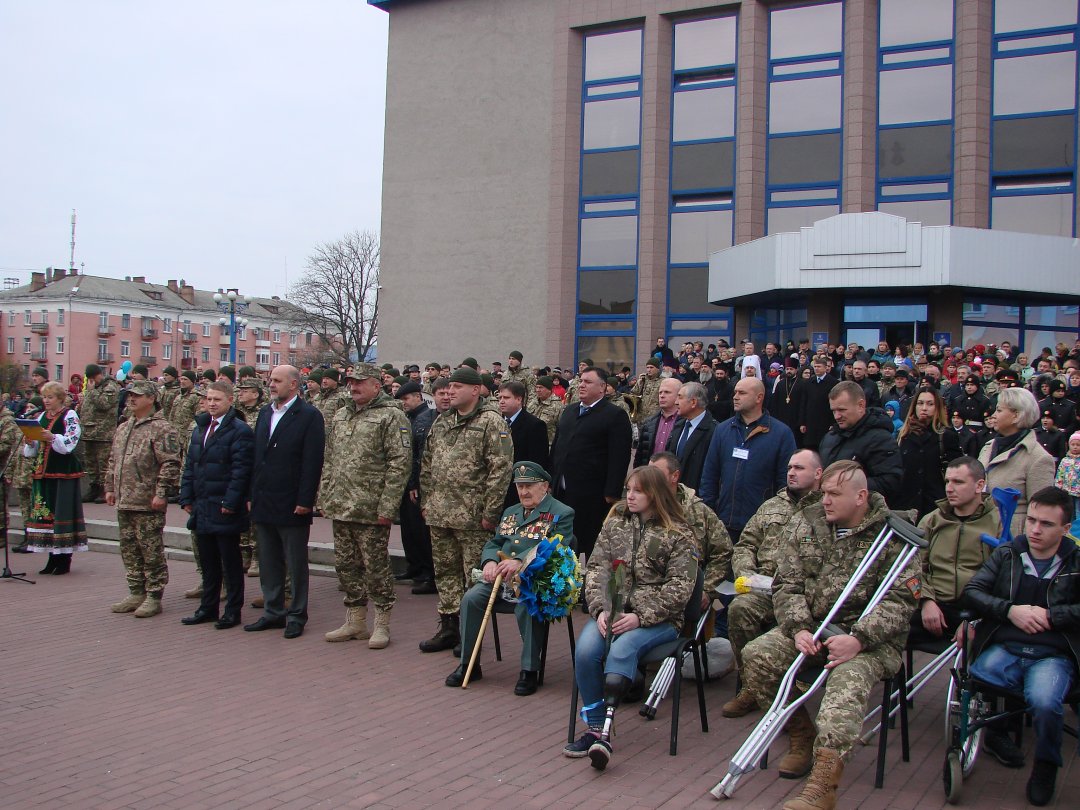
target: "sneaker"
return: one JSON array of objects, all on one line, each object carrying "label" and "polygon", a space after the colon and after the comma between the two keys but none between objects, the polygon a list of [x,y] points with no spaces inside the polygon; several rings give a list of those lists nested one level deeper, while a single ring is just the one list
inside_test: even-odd
[{"label": "sneaker", "polygon": [[595,769],[601,771],[605,770],[611,759],[613,750],[609,742],[599,738],[588,750],[588,755],[591,761],[591,766]]},{"label": "sneaker", "polygon": [[589,755],[589,751],[593,744],[597,742],[600,738],[600,730],[596,729],[590,728],[580,737],[575,742],[567,744],[563,749],[564,756],[571,758],[582,758]]},{"label": "sneaker", "polygon": [[982,738],[982,745],[993,757],[1006,767],[1011,768],[1021,768],[1024,764],[1024,756],[1007,732],[992,728],[986,728]]},{"label": "sneaker", "polygon": [[1036,806],[1044,806],[1050,803],[1054,794],[1058,765],[1042,760],[1036,760],[1026,788],[1026,794],[1029,802]]}]

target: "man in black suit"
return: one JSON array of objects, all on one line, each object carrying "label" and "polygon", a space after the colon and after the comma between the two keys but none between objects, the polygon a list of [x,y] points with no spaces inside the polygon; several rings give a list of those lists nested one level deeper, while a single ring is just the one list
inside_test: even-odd
[{"label": "man in black suit", "polygon": [[829,398],[829,394],[838,382],[837,378],[829,373],[825,355],[816,355],[812,361],[813,375],[804,384],[799,405],[799,427],[802,437],[801,446],[806,449],[817,450],[822,440],[834,424]]},{"label": "man in black suit", "polygon": [[[515,380],[500,384],[498,392],[498,409],[509,426],[514,448],[514,462],[531,461],[544,468],[548,466],[549,454],[546,424],[542,420],[526,411],[524,407],[527,390],[525,385]],[[511,483],[504,504],[504,510],[519,503],[516,484]]]},{"label": "man in black suit", "polygon": [[609,508],[621,497],[631,458],[632,432],[629,419],[625,412],[604,398],[607,374],[601,369],[591,366],[581,373],[578,388],[579,402],[567,406],[561,414],[551,452],[551,469],[555,498],[576,511],[575,532],[578,542],[578,551],[590,555]]},{"label": "man in black suit", "polygon": [[[272,401],[260,411],[255,430],[254,470],[251,489],[251,520],[256,529],[260,566],[260,580],[265,604],[263,617],[244,627],[247,632],[285,627],[285,638],[299,637],[307,620],[308,582],[308,563],[307,546],[323,463],[325,435],[323,417],[319,410],[299,397],[300,373],[294,366],[284,365],[272,369],[269,386]],[[284,606],[284,580],[286,563],[290,579],[292,600],[287,615]]]},{"label": "man in black suit", "polygon": [[700,485],[701,475],[709,448],[716,421],[707,410],[707,392],[701,383],[692,382],[681,386],[677,396],[677,403],[679,418],[668,440],[665,450],[674,453],[679,460],[682,470],[680,481],[687,487],[696,491]]}]

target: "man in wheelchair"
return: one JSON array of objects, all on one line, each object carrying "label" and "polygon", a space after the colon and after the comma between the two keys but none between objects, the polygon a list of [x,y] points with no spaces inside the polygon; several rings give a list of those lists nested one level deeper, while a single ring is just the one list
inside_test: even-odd
[{"label": "man in wheelchair", "polygon": [[[1027,786],[1027,798],[1035,806],[1048,805],[1054,793],[1057,770],[1062,764],[1061,751],[1064,721],[1063,703],[1077,677],[1080,648],[1080,549],[1068,533],[1074,510],[1069,494],[1049,486],[1030,496],[1024,534],[997,549],[964,589],[964,602],[982,619],[976,627],[970,677],[991,686],[1022,693],[1032,717],[1036,737],[1034,765]],[[990,726],[984,730],[983,745],[1007,767],[1022,768],[1025,758],[1003,729]]]}]

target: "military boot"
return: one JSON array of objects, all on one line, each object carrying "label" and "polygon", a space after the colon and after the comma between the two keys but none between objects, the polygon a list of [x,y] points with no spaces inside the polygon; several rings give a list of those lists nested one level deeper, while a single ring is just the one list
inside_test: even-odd
[{"label": "military boot", "polygon": [[783,810],[834,810],[837,802],[837,791],[844,768],[843,760],[837,751],[829,749],[817,749],[814,753],[813,769],[807,782],[798,796],[783,805]]},{"label": "military boot", "polygon": [[366,606],[347,607],[345,623],[336,630],[327,632],[324,637],[327,642],[340,642],[355,639],[367,639],[369,635],[366,623]]},{"label": "military boot", "polygon": [[804,706],[800,706],[786,724],[785,729],[788,733],[790,738],[790,745],[788,753],[778,762],[778,773],[782,778],[793,779],[800,779],[810,771],[813,764],[813,744],[818,731]]},{"label": "military boot", "polygon": [[422,652],[429,653],[452,649],[456,645],[460,643],[459,624],[459,615],[455,614],[440,614],[440,623],[439,628],[433,637],[420,643],[419,647]]},{"label": "military boot", "polygon": [[368,643],[369,649],[383,649],[388,646],[390,639],[389,623],[390,621],[390,611],[376,608],[374,622],[374,628]]},{"label": "military boot", "polygon": [[162,613],[161,597],[160,594],[156,595],[147,594],[146,598],[134,613],[136,618],[144,618],[153,616]]},{"label": "military boot", "polygon": [[145,593],[138,592],[138,593],[133,592],[122,601],[113,604],[110,608],[111,612],[120,614],[133,612],[145,601]]},{"label": "military boot", "polygon": [[184,597],[187,599],[200,599],[203,595],[203,586],[200,584],[195,587],[184,592]]},{"label": "military boot", "polygon": [[759,708],[757,701],[748,690],[744,689],[733,698],[722,705],[721,710],[722,716],[728,718],[735,718],[742,717]]},{"label": "military boot", "polygon": [[247,577],[252,578],[259,578],[260,572],[259,563],[257,559],[253,559],[246,573]]}]

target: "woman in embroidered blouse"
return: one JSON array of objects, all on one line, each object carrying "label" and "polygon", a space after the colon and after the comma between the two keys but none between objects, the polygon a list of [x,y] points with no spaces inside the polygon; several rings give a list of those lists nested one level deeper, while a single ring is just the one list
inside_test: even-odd
[{"label": "woman in embroidered blouse", "polygon": [[48,565],[38,573],[59,575],[69,573],[73,551],[87,551],[87,538],[81,500],[80,481],[83,474],[82,466],[75,453],[81,434],[79,419],[74,410],[67,407],[67,392],[59,382],[48,382],[42,386],[41,393],[45,409],[38,421],[43,430],[40,440],[25,443],[22,452],[29,459],[35,459],[32,475],[32,502],[29,519],[25,523],[27,550],[49,553]]}]

